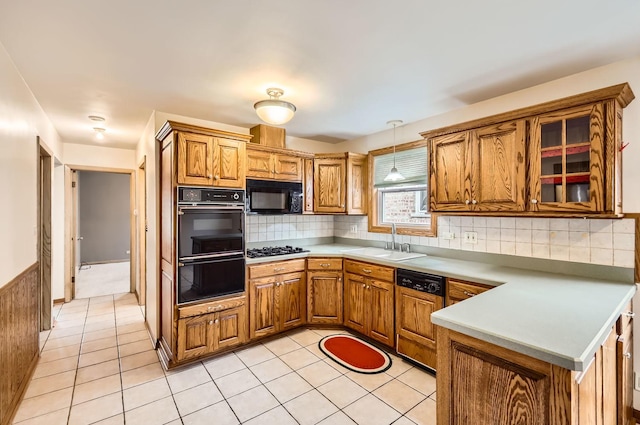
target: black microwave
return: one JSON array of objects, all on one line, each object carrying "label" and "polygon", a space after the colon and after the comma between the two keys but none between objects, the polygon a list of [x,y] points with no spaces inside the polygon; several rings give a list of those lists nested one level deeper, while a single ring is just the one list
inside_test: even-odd
[{"label": "black microwave", "polygon": [[301,214],[303,207],[303,190],[302,183],[296,182],[290,182],[262,180],[246,179],[246,207],[247,213],[260,214]]}]

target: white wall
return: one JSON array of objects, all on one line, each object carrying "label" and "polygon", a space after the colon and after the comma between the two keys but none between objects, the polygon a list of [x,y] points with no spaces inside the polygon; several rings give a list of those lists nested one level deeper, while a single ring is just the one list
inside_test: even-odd
[{"label": "white wall", "polygon": [[37,173],[38,155],[36,137],[40,136],[45,144],[53,151],[54,156],[61,156],[60,138],[3,47],[0,43],[0,197],[5,200],[5,207],[0,210],[0,259],[2,259],[0,270],[0,287],[5,285],[28,267],[37,261]]},{"label": "white wall", "polygon": [[85,166],[111,168],[116,168],[134,170],[137,168],[136,163],[135,149],[124,149],[104,147],[100,146],[64,143],[63,148],[63,161],[65,165],[78,166]]}]

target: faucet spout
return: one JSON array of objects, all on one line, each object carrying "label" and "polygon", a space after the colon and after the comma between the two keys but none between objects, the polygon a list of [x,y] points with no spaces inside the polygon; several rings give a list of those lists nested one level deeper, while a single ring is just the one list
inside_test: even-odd
[{"label": "faucet spout", "polygon": [[395,240],[396,232],[396,225],[395,223],[391,223],[391,239],[392,237],[391,248],[392,250],[396,250],[396,244]]}]

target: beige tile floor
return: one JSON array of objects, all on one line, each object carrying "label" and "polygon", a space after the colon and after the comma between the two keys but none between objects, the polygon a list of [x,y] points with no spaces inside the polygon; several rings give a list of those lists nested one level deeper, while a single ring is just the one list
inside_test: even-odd
[{"label": "beige tile floor", "polygon": [[75,295],[76,299],[80,299],[117,294],[129,291],[130,285],[130,261],[85,265],[76,271],[76,280]]},{"label": "beige tile floor", "polygon": [[120,294],[73,301],[55,308],[56,322],[54,330],[41,336],[42,356],[13,423],[22,425],[43,424],[146,424],[194,425],[201,424],[261,424],[265,425],[312,424],[334,425],[345,424],[382,425],[435,424],[435,377],[392,355],[393,365],[387,372],[373,375],[358,374],[343,368],[325,356],[316,346],[322,336],[336,332],[331,330],[301,329],[264,343],[168,372],[161,367],[143,322],[142,314],[133,294]]}]

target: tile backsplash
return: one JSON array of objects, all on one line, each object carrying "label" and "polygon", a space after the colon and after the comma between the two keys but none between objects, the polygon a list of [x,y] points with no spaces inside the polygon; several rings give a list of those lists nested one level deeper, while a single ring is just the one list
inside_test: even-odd
[{"label": "tile backsplash", "polygon": [[[633,219],[571,219],[549,218],[479,217],[462,217],[440,216],[438,220],[438,237],[398,236],[399,242],[432,247],[511,255],[632,268],[634,268],[635,224]],[[371,233],[367,231],[367,216],[336,216],[334,220],[334,236],[346,238],[386,241],[390,240],[390,234]],[[477,232],[477,244],[465,243],[463,239],[464,232]],[[452,234],[454,239],[445,239],[445,234]]]},{"label": "tile backsplash", "polygon": [[327,215],[247,215],[246,225],[247,235],[247,242],[258,242],[321,237],[332,237],[334,234],[334,217]]}]

